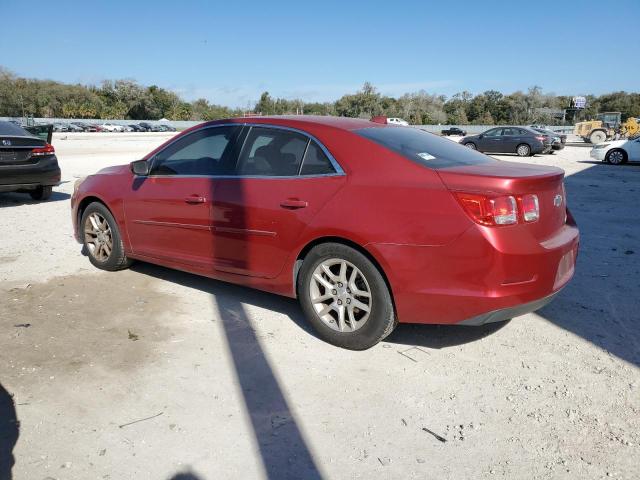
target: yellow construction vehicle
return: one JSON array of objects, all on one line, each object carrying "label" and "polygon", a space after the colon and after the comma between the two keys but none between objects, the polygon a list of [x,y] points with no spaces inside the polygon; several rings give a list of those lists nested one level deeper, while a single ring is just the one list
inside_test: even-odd
[{"label": "yellow construction vehicle", "polygon": [[575,123],[574,134],[582,137],[585,142],[594,144],[601,143],[607,140],[615,137],[617,131],[621,125],[621,112],[606,112],[595,115],[597,119]]},{"label": "yellow construction vehicle", "polygon": [[632,117],[630,117],[623,123],[620,126],[622,136],[629,138],[639,133],[640,133],[640,119]]}]

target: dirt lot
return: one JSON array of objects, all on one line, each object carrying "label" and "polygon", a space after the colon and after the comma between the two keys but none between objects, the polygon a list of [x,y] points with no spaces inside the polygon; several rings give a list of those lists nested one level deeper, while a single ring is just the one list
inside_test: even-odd
[{"label": "dirt lot", "polygon": [[[101,479],[374,478],[534,478],[640,478],[640,239],[640,166],[613,167],[589,162],[588,148],[569,147],[554,156],[536,156],[529,161],[557,165],[567,170],[568,202],[581,228],[582,243],[576,277],[554,302],[537,313],[487,327],[400,326],[388,340],[365,352],[342,351],[318,340],[307,326],[295,301],[141,263],[126,272],[106,273],[93,269],[72,238],[68,206],[74,179],[103,167],[135,160],[167,138],[166,134],[63,134],[54,138],[65,180],[49,203],[37,204],[24,195],[0,193],[0,479],[6,471],[6,454],[13,446],[15,479]],[[19,437],[15,436],[14,407],[19,423]]]}]

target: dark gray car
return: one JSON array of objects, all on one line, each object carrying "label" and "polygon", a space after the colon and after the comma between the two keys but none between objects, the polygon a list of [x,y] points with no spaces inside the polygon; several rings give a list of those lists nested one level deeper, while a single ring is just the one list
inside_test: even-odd
[{"label": "dark gray car", "polygon": [[460,142],[461,144],[484,153],[514,153],[520,156],[528,156],[540,153],[545,153],[551,150],[551,140],[547,137],[527,127],[507,126],[493,128],[481,134],[464,137]]}]

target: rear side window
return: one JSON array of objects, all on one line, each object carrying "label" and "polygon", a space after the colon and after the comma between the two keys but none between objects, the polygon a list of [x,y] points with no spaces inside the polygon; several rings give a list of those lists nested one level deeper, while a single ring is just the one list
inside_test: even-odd
[{"label": "rear side window", "polygon": [[313,141],[310,142],[306,152],[300,174],[303,175],[319,175],[336,173],[334,168],[329,159],[322,149]]},{"label": "rear side window", "polygon": [[261,127],[252,127],[245,141],[244,147],[239,159],[237,169],[237,175],[276,176],[297,176],[309,140],[303,135],[286,130]]},{"label": "rear side window", "polygon": [[498,162],[495,159],[465,147],[455,142],[426,132],[416,128],[378,127],[355,130],[356,133],[383,146],[388,149],[406,157],[411,160],[433,169],[439,169],[451,167],[488,164]]}]

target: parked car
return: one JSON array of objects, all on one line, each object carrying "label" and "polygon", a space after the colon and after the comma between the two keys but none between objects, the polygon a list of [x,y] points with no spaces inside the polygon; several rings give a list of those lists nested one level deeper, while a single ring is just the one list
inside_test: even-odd
[{"label": "parked car", "polygon": [[104,123],[99,126],[101,127],[103,131],[112,132],[123,132],[124,128],[120,125],[109,123]]},{"label": "parked car", "polygon": [[53,131],[56,132],[66,132],[70,131],[69,127],[67,124],[58,122],[53,124]]},{"label": "parked car", "polygon": [[70,132],[83,132],[84,130],[83,128],[79,126],[72,123],[67,123],[69,124],[66,124]]},{"label": "parked car", "polygon": [[121,127],[123,132],[133,132],[134,130],[131,126],[127,125],[119,125],[117,126]]},{"label": "parked car", "polygon": [[550,130],[536,127],[529,127],[533,130],[546,136],[550,138],[552,145],[552,149],[549,153],[553,153],[553,151],[561,150],[565,147],[567,135],[558,133]]},{"label": "parked car", "polygon": [[601,161],[615,165],[620,165],[629,162],[640,162],[640,134],[628,139],[605,142],[595,145],[591,150],[590,156],[595,159]]},{"label": "parked car", "polygon": [[152,131],[152,128],[153,126],[147,122],[140,122],[138,125],[146,131]]},{"label": "parked car", "polygon": [[506,126],[508,127],[501,127],[493,128],[479,135],[467,136],[461,139],[460,143],[466,147],[486,153],[515,153],[520,156],[526,157],[539,153],[546,153],[552,149],[551,139],[546,136],[526,127]]},{"label": "parked car", "polygon": [[0,121],[0,192],[20,192],[29,193],[34,200],[46,200],[52,195],[52,187],[59,184],[61,177],[61,172],[57,160],[54,147],[45,141],[13,123]]},{"label": "parked car", "polygon": [[130,131],[139,132],[146,131],[146,129],[145,129],[139,125],[133,124],[129,124],[128,127],[132,130]]},{"label": "parked car", "polygon": [[90,125],[88,123],[77,121],[69,123],[72,125],[73,125],[78,128],[85,132],[88,131],[95,131],[95,129],[92,129]]},{"label": "parked car", "polygon": [[467,132],[457,127],[451,127],[448,129],[441,130],[441,134],[444,136],[449,136],[453,135],[460,136],[466,136]]},{"label": "parked car", "polygon": [[566,207],[562,170],[552,167],[500,161],[427,132],[350,118],[300,116],[295,118],[279,117],[237,118],[201,124],[175,136],[137,162],[109,167],[76,183],[71,201],[75,235],[94,266],[106,270],[122,270],[138,259],[299,299],[305,315],[323,339],[347,349],[367,349],[388,335],[398,322],[478,325],[508,319],[537,309],[551,301],[573,275],[579,240],[578,228]]}]

